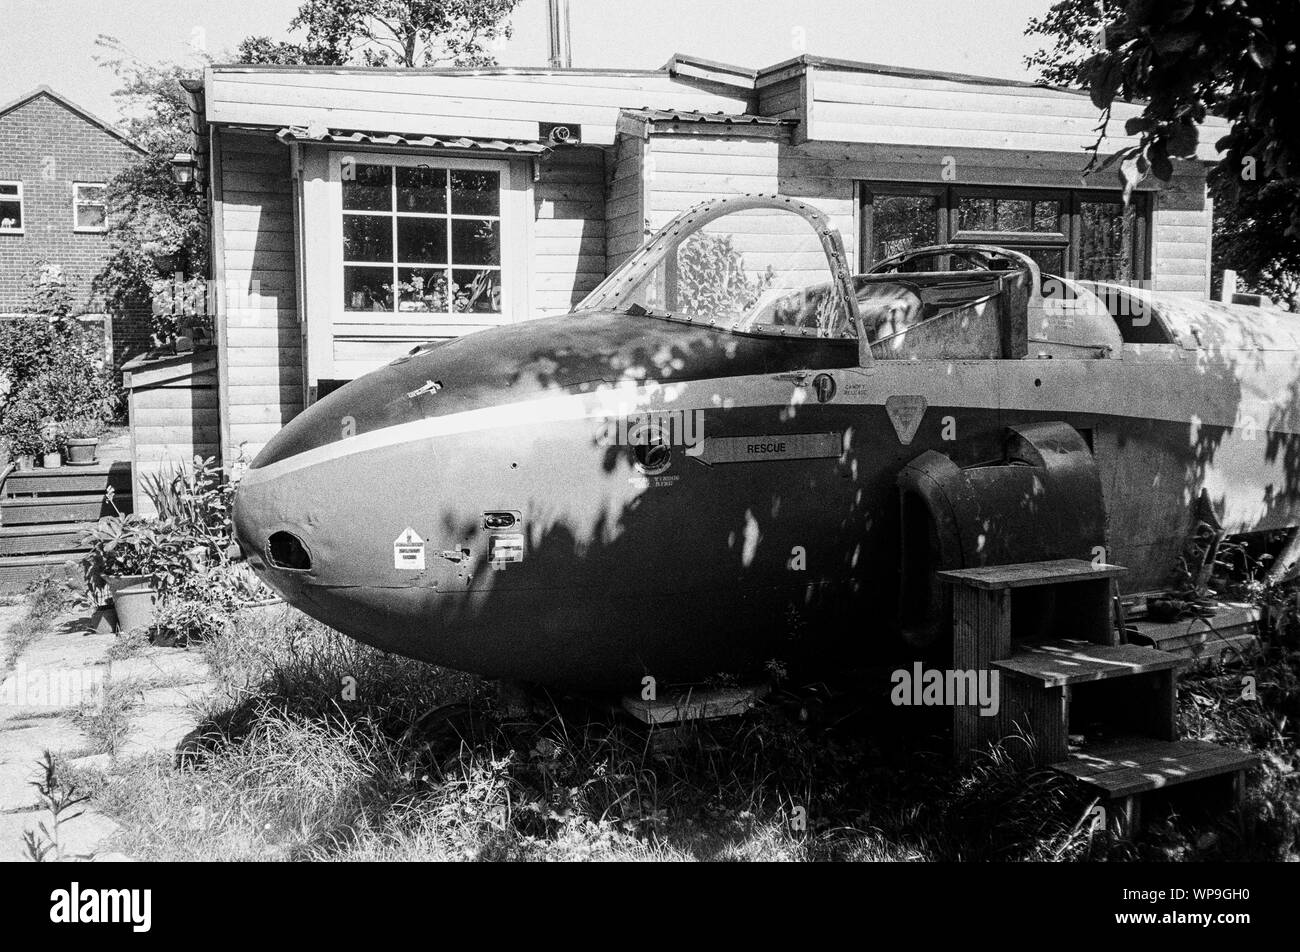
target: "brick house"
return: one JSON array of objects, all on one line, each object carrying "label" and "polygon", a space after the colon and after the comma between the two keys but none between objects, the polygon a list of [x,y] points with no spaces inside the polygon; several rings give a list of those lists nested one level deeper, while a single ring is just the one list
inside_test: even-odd
[{"label": "brick house", "polygon": [[[42,262],[58,266],[69,283],[82,295],[83,314],[98,315],[104,308],[90,293],[91,281],[107,262],[109,243],[105,225],[105,185],[112,177],[145,151],[111,126],[44,85],[0,107],[0,317],[20,314],[30,274]],[[149,341],[149,314],[145,310],[113,317],[105,331],[112,336],[115,364],[147,348]]]}]

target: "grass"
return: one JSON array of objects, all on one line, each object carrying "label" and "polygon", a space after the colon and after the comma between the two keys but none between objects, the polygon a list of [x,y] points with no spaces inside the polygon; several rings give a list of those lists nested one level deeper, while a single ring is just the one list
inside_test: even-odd
[{"label": "grass", "polygon": [[73,716],[74,723],[88,736],[93,752],[116,755],[129,733],[132,709],[137,705],[142,689],[135,679],[111,679],[99,686],[92,697],[84,701]]},{"label": "grass", "polygon": [[96,794],[98,806],[124,825],[126,852],[142,859],[784,859],[1075,859],[1095,854],[1105,844],[1082,829],[1089,801],[1054,773],[1020,771],[997,749],[965,774],[952,774],[941,757],[885,742],[860,728],[874,716],[898,712],[883,700],[865,712],[851,695],[787,690],[747,717],[683,728],[671,747],[658,745],[637,725],[574,701],[557,698],[523,717],[497,708],[494,693],[471,677],[383,654],[350,641],[285,608],[257,620],[248,617],[203,648],[222,689],[204,711],[202,740],[183,753],[181,769],[164,759],[116,767]]},{"label": "grass", "polygon": [[0,660],[0,682],[13,670],[24,651],[43,634],[51,630],[57,617],[67,606],[71,598],[68,586],[48,571],[30,585],[22,599],[27,609],[10,629],[3,656]]},{"label": "grass", "polygon": [[[1179,698],[1182,734],[1258,750],[1264,760],[1241,811],[1206,818],[1172,812],[1131,843],[1089,828],[1090,796],[1057,773],[1019,769],[1001,748],[992,748],[966,771],[955,771],[942,754],[942,734],[916,728],[916,709],[902,714],[872,682],[777,688],[767,703],[745,716],[680,728],[666,745],[635,723],[574,699],[546,698],[526,715],[498,705],[495,692],[475,678],[374,651],[284,608],[247,613],[201,647],[220,687],[201,712],[202,736],[179,756],[116,765],[93,785],[96,807],[122,823],[121,848],[139,859],[486,860],[1130,860],[1293,859],[1300,857],[1299,654],[1282,644],[1185,678]],[[110,684],[104,703],[85,722],[100,749],[114,749],[132,686]],[[1243,677],[1255,677],[1258,699],[1242,698]]]}]

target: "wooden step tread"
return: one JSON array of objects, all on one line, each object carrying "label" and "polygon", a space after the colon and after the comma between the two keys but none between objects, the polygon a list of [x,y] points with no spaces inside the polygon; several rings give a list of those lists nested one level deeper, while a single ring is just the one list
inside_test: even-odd
[{"label": "wooden step tread", "polygon": [[62,475],[76,474],[89,475],[102,475],[125,468],[129,470],[130,463],[123,460],[97,460],[94,464],[85,466],[68,464],[58,467],[48,468],[42,467],[26,470],[15,470],[10,474],[10,478],[56,478]]},{"label": "wooden step tread", "polygon": [[79,561],[79,554],[73,553],[56,553],[52,554],[0,556],[0,568],[31,566],[60,565],[66,563],[75,563]]},{"label": "wooden step tread", "polygon": [[1064,559],[1029,563],[1021,563],[966,569],[942,571],[937,574],[943,580],[989,590],[1089,581],[1118,577],[1128,570],[1123,566],[1073,559]]},{"label": "wooden step tread", "polygon": [[0,526],[0,539],[24,538],[44,536],[56,536],[74,533],[79,534],[94,526],[95,522],[80,522],[76,523],[55,523],[24,526]]},{"label": "wooden step tread", "polygon": [[26,497],[10,497],[0,499],[0,510],[18,508],[67,505],[82,505],[104,503],[106,494],[100,493],[49,495]]},{"label": "wooden step tread", "polygon": [[1165,741],[1147,738],[1122,738],[1092,746],[1070,755],[1068,760],[1051,765],[1051,769],[1074,777],[1111,798],[1123,797],[1247,769],[1259,762],[1255,755],[1235,749],[1195,740]]},{"label": "wooden step tread", "polygon": [[1152,648],[1128,644],[1111,646],[1073,640],[1062,640],[1036,644],[1018,651],[1009,658],[993,662],[994,666],[1012,675],[1036,681],[1045,687],[1053,687],[1118,678],[1174,669],[1186,665],[1186,660]]}]

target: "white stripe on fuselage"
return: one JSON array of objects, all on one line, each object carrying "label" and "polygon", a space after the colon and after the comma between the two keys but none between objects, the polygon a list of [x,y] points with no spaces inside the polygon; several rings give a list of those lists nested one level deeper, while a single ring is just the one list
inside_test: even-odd
[{"label": "white stripe on fuselage", "polygon": [[[851,368],[807,372],[797,384],[789,373],[617,386],[584,394],[562,393],[418,420],[361,433],[246,472],[242,480],[252,486],[310,466],[407,442],[478,431],[673,410],[683,411],[759,407],[784,408],[796,415],[803,406],[818,407],[812,380],[821,373],[834,377],[837,387],[829,405],[883,405],[891,395],[920,395],[930,406],[1095,414],[1232,428],[1248,416],[1262,433],[1277,416],[1278,401],[1268,395],[1270,376],[1262,371],[1220,382],[1191,360],[1155,361],[1113,360],[936,361],[878,361],[871,369]],[[1289,422],[1300,415],[1288,412],[1281,417]]]}]

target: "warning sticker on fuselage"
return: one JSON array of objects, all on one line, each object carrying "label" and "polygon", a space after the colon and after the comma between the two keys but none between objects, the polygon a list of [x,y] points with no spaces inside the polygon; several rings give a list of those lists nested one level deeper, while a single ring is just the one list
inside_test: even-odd
[{"label": "warning sticker on fuselage", "polygon": [[412,528],[407,527],[403,532],[394,542],[393,549],[394,565],[395,569],[421,571],[425,569],[425,542]]}]

